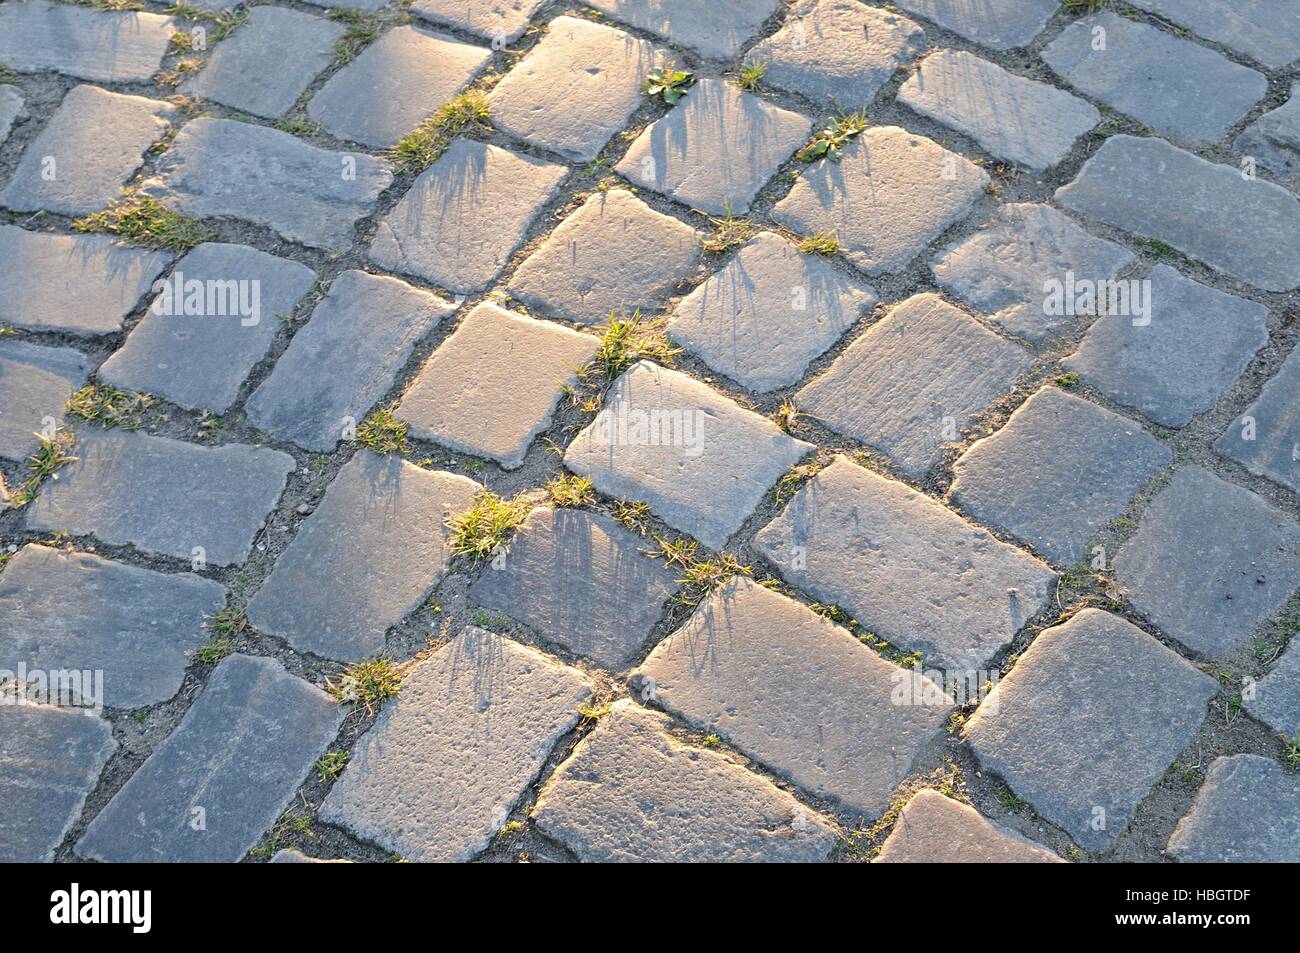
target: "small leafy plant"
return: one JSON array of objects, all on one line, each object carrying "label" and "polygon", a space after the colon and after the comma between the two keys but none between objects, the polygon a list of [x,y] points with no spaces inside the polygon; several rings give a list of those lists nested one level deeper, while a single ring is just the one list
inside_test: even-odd
[{"label": "small leafy plant", "polygon": [[867,128],[867,118],[865,112],[855,112],[840,117],[815,135],[810,143],[796,153],[796,158],[806,163],[811,163],[823,157],[837,163],[841,161],[843,148],[854,138]]},{"label": "small leafy plant", "polygon": [[651,97],[659,97],[669,105],[676,105],[694,83],[694,75],[691,71],[677,69],[670,63],[650,71],[643,87],[644,91]]}]

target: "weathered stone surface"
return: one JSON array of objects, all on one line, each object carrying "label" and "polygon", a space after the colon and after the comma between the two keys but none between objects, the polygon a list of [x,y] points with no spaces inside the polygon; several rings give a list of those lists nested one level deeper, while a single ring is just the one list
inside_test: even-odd
[{"label": "weathered stone surface", "polygon": [[694,228],[654,210],[626,189],[616,189],[595,193],[556,228],[544,243],[520,266],[510,284],[511,295],[530,307],[579,323],[603,324],[617,311],[620,317],[642,310],[652,312],[694,268],[700,257],[700,243]]},{"label": "weathered stone surface", "polygon": [[930,268],[940,286],[1006,332],[1037,341],[1071,329],[1076,322],[1063,314],[1048,313],[1049,288],[1060,286],[1063,304],[1071,274],[1077,282],[1092,282],[1093,286],[1111,280],[1136,257],[1120,245],[1090,235],[1066,216],[1047,205],[1025,203],[1000,206],[993,224],[936,255]]},{"label": "weathered stone surface", "polygon": [[761,393],[793,384],[801,378],[809,363],[830,348],[878,299],[872,287],[847,277],[815,255],[802,255],[792,243],[773,233],[764,232],[750,241],[727,265],[681,301],[668,324],[670,338],[753,392]]},{"label": "weathered stone surface", "polygon": [[1278,185],[1260,180],[1244,181],[1238,168],[1211,163],[1158,139],[1120,135],[1109,138],[1084,166],[1076,180],[1056,191],[1056,201],[1066,208],[1146,238],[1155,238],[1210,266],[1266,290],[1285,291],[1300,287],[1300,257],[1293,253],[1300,244],[1300,199]]},{"label": "weathered stone surface", "polygon": [[623,22],[694,50],[704,56],[716,59],[730,59],[736,56],[745,43],[758,33],[766,19],[780,7],[780,0],[712,0],[708,3],[701,3],[696,0],[591,0],[589,5]]},{"label": "weathered stone surface", "polygon": [[533,812],[539,829],[558,840],[585,862],[819,862],[825,860],[836,840],[833,826],[786,793],[718,753],[684,744],[668,733],[669,719],[626,700],[619,701],[548,781]]},{"label": "weathered stone surface", "polygon": [[253,539],[281,494],[294,461],[287,453],[235,444],[208,448],[168,438],[91,427],[78,429],[75,452],[77,459],[60,470],[58,481],[47,482],[28,509],[27,528],[93,535],[108,544],[131,544],[143,551],[192,560],[200,556],[211,565],[234,565],[247,559]]},{"label": "weathered stone surface", "polygon": [[348,767],[321,807],[321,816],[416,862],[466,861],[485,848],[539,771],[556,742],[579,722],[579,706],[591,695],[591,686],[581,673],[500,635],[472,627],[415,668],[405,677],[400,694],[387,705],[373,728],[357,743]]},{"label": "weathered stone surface", "polygon": [[717,550],[739,529],[774,482],[813,447],[789,436],[772,423],[684,375],[642,360],[612,384],[598,418],[575,437],[564,455],[565,466],[590,479],[599,491],[615,498],[645,502],[665,522]]},{"label": "weathered stone surface", "polygon": [[[235,654],[221,662],[174,732],[165,739],[92,822],[75,847],[81,857],[111,862],[153,862],[157,863],[236,862],[272,827],[319,756],[337,733],[346,712],[323,691],[286,672],[275,659]],[[192,823],[195,809],[202,809],[205,824],[197,831]]]},{"label": "weathered stone surface", "polygon": [[81,814],[86,798],[98,782],[99,773],[117,748],[109,722],[77,712],[48,706],[0,705],[0,801],[5,807],[0,813],[0,863],[47,863]]},{"label": "weathered stone surface", "polygon": [[1049,600],[1056,576],[1048,566],[972,525],[918,491],[864,469],[841,457],[802,487],[783,512],[756,535],[755,544],[787,581],[825,602],[842,606],[868,630],[906,650],[923,652],[927,666],[966,670],[982,669]]},{"label": "weathered stone surface", "polygon": [[661,563],[644,555],[645,541],[603,514],[541,506],[533,510],[512,541],[501,564],[484,571],[469,593],[479,605],[504,613],[537,629],[543,636],[612,670],[621,669],[639,655],[666,601],[676,587],[675,574]]},{"label": "weathered stone surface", "polygon": [[30,543],[13,556],[0,576],[0,668],[13,672],[21,662],[28,670],[102,672],[103,698],[87,698],[86,689],[95,686],[83,684],[68,703],[84,706],[102,705],[131,709],[164,701],[174,696],[181,685],[190,654],[210,637],[203,621],[223,608],[227,591],[217,583],[189,573],[165,574],[106,560],[88,553],[70,553]]},{"label": "weathered stone surface", "polygon": [[297,850],[289,849],[282,849],[271,858],[270,863],[342,864],[352,863],[342,859],[323,859],[309,856]]},{"label": "weathered stone surface", "polygon": [[1094,323],[1077,351],[1061,363],[1063,367],[1081,374],[1087,384],[1121,404],[1135,407],[1154,421],[1171,426],[1183,426],[1197,414],[1212,408],[1248,365],[1254,354],[1268,341],[1267,309],[1262,305],[1218,291],[1187,278],[1168,265],[1159,265],[1150,272],[1149,314],[1136,317],[1123,315],[1103,316]]},{"label": "weathered stone surface", "polygon": [[206,66],[182,87],[182,92],[267,118],[276,118],[288,111],[317,76],[333,62],[335,44],[343,37],[344,28],[342,24],[286,8],[265,6],[250,8],[247,20],[225,39],[215,44]]},{"label": "weathered stone surface", "polygon": [[336,277],[327,296],[316,306],[308,323],[297,333],[269,376],[247,400],[248,419],[256,426],[311,450],[332,451],[362,420],[371,407],[388,392],[417,342],[455,310],[453,305],[432,294],[395,279],[352,270]]},{"label": "weathered stone surface", "polygon": [[913,110],[970,136],[991,154],[1036,171],[1044,170],[1066,159],[1077,139],[1101,121],[1101,113],[1091,104],[1051,85],[1021,77],[966,51],[943,50],[926,58],[899,90],[898,99]]},{"label": "weathered stone surface", "polygon": [[1200,35],[1244,54],[1272,69],[1288,66],[1300,56],[1300,10],[1289,0],[1130,0],[1134,6],[1155,13]]},{"label": "weathered stone surface", "polygon": [[849,634],[796,601],[740,578],[715,590],[682,627],[658,645],[638,672],[646,680],[641,693],[698,728],[721,735],[740,750],[820,797],[833,797],[847,807],[873,817],[883,813],[917,755],[945,723],[954,701],[924,678],[904,704],[897,700],[899,684],[910,686],[915,675],[889,663]]},{"label": "weathered stone surface", "polygon": [[907,11],[926,18],[975,42],[996,50],[1027,46],[1044,28],[1059,6],[1056,0],[955,0],[899,0],[898,5]]},{"label": "weathered stone surface", "polygon": [[393,177],[385,162],[366,155],[335,152],[311,146],[284,132],[258,125],[223,119],[197,118],[181,129],[172,148],[160,158],[157,167],[158,176],[144,183],[143,190],[183,214],[198,218],[230,216],[271,228],[285,238],[318,248],[348,248],[353,243],[355,222],[371,212],[380,193],[390,185]]},{"label": "weathered stone surface", "polygon": [[[99,380],[119,388],[158,395],[184,407],[223,413],[234,403],[244,379],[266,355],[284,319],[316,282],[317,274],[305,266],[243,245],[208,243],[199,246],[178,262],[164,289],[122,345],[97,372]],[[202,292],[197,314],[186,300],[188,295]]]},{"label": "weathered stone surface", "polygon": [[1233,144],[1237,152],[1254,158],[1259,166],[1289,180],[1300,180],[1300,82],[1292,86],[1291,97],[1286,104],[1265,114],[1246,128]]},{"label": "weathered stone surface", "polygon": [[663,65],[664,57],[650,42],[590,21],[561,15],[550,22],[547,33],[528,55],[497,84],[490,95],[492,124],[511,135],[575,161],[589,161],[597,155],[643,101],[642,84],[651,69]]},{"label": "weathered stone surface", "polygon": [[411,434],[461,451],[497,460],[508,470],[521,466],[535,436],[548,428],[564,387],[577,385],[577,370],[591,360],[598,345],[597,338],[556,324],[516,315],[486,301],[475,308],[430,358],[400,404],[398,415],[410,425]]},{"label": "weathered stone surface", "polygon": [[142,164],[145,151],[163,136],[176,111],[170,104],[142,97],[119,94],[83,84],[71,90],[45,128],[28,145],[9,184],[0,195],[0,205],[20,211],[44,210],[71,216],[83,215],[102,209],[119,196],[122,186]]},{"label": "weathered stone surface", "polygon": [[45,429],[49,421],[61,421],[68,398],[85,383],[89,367],[88,356],[70,348],[54,348],[0,338],[0,456],[19,462],[24,461],[41,447],[37,434]]},{"label": "weathered stone surface", "polygon": [[925,33],[918,24],[896,13],[866,6],[856,0],[811,0],[790,11],[781,30],[752,47],[746,59],[768,63],[763,83],[804,95],[818,104],[831,100],[845,109],[859,109],[869,104],[898,68],[914,60],[925,47]]},{"label": "weathered stone surface", "polygon": [[105,82],[147,81],[158,69],[170,42],[174,22],[167,17],[145,12],[99,12],[82,7],[36,0],[7,4],[0,6],[0,61],[21,73],[54,70],[82,79]]},{"label": "weathered stone surface", "polygon": [[89,235],[68,236],[26,231],[17,227],[0,224],[0,260],[6,263],[0,270],[0,323],[33,330],[66,332],[81,335],[115,333],[172,258],[168,253],[145,251],[120,244],[105,236]]},{"label": "weathered stone surface", "polygon": [[1249,753],[1218,758],[1212,764],[1187,816],[1181,820],[1170,839],[1166,852],[1181,861],[1196,863],[1300,863],[1300,779],[1267,758]]},{"label": "weathered stone surface", "polygon": [[1030,544],[1052,562],[1071,566],[1085,556],[1089,539],[1109,521],[1121,515],[1149,478],[1172,461],[1173,453],[1131,420],[1049,386],[1030,398],[996,434],[975,444],[955,465],[956,479],[950,491],[952,501],[971,517],[1005,531]]},{"label": "weathered stone surface", "polygon": [[[454,97],[492,56],[489,50],[408,26],[399,26],[386,33],[360,53],[354,61],[332,76],[308,103],[307,113],[333,135],[377,148],[389,148],[431,116],[439,106]],[[500,125],[494,109],[493,122]]]},{"label": "weathered stone surface", "polygon": [[[377,12],[389,4],[384,0],[302,0],[312,5],[328,9],[341,8],[349,8],[367,12]],[[217,2],[227,3],[230,7],[235,5],[235,0],[217,0]],[[200,3],[200,7],[207,4]],[[467,3],[473,0],[466,0]]]},{"label": "weathered stone surface", "polygon": [[994,400],[1010,390],[1016,377],[1029,369],[1032,362],[1025,350],[998,337],[931,292],[906,299],[841,353],[828,370],[801,389],[794,400],[801,410],[820,419],[832,430],[865,442],[887,454],[909,476],[918,480],[942,457],[945,444],[959,439],[959,431]]},{"label": "weathered stone surface", "polygon": [[1300,349],[1293,350],[1275,377],[1266,384],[1260,396],[1224,433],[1214,445],[1217,452],[1240,462],[1254,473],[1266,476],[1300,493]]},{"label": "weathered stone surface", "polygon": [[25,101],[18,89],[10,85],[0,85],[0,146],[4,143],[17,119],[24,113],[24,105]]},{"label": "weathered stone surface", "polygon": [[745,213],[761,188],[809,137],[812,123],[804,116],[773,106],[723,80],[701,79],[691,88],[685,98],[664,117],[651,125],[637,138],[615,170],[636,184],[665,195],[691,207],[716,215]]},{"label": "weathered stone surface", "polygon": [[[1074,21],[1042,51],[1042,58],[1058,75],[1086,94],[1095,97],[1160,132],[1178,137],[1192,144],[1219,139],[1268,92],[1267,79],[1260,73],[1235,63],[1215,51],[1149,25],[1106,12]],[[1097,49],[1096,34],[1104,30],[1105,49]]]},{"label": "weathered stone surface", "polygon": [[529,19],[546,0],[416,0],[410,12],[433,22],[454,26],[502,45],[520,37],[528,27]]},{"label": "weathered stone surface", "polygon": [[1246,700],[1245,706],[1252,716],[1264,722],[1289,739],[1294,739],[1300,732],[1300,640],[1293,639],[1287,651],[1262,680],[1256,684],[1254,696]]},{"label": "weathered stone surface", "polygon": [[568,171],[563,167],[476,141],[456,139],[431,167],[423,172],[386,218],[380,221],[369,251],[370,259],[381,267],[418,276],[458,293],[467,294],[487,286],[496,277],[523,238],[530,221],[549,200]]},{"label": "weathered stone surface", "polygon": [[921,789],[910,799],[900,814],[876,861],[882,863],[1064,863],[1055,853],[1030,841],[1017,833],[987,820],[973,808],[931,789]]},{"label": "weathered stone surface", "polygon": [[1231,654],[1249,641],[1255,626],[1281,609],[1300,581],[1300,525],[1247,490],[1227,483],[1198,466],[1180,469],[1147,509],[1137,531],[1113,562],[1116,574],[1132,605],[1154,624],[1192,650],[1210,656]]},{"label": "weathered stone surface", "polygon": [[451,556],[446,547],[446,518],[468,508],[481,486],[465,477],[423,469],[395,457],[379,457],[363,449],[341,469],[328,488],[320,505],[305,522],[249,605],[249,618],[258,629],[287,639],[296,649],[346,661],[360,660],[383,649],[386,630],[417,607],[445,572]]},{"label": "weathered stone surface", "polygon": [[1002,777],[1016,795],[1029,801],[1038,813],[1061,828],[1086,850],[1101,851],[1112,845],[1134,815],[1137,806],[1199,729],[1218,684],[1132,624],[1099,610],[1088,607],[1063,624],[1042,632],[971,717],[964,732],[981,765]]},{"label": "weathered stone surface", "polygon": [[773,208],[773,219],[800,234],[835,232],[845,258],[869,274],[901,271],[923,248],[968,213],[990,178],[981,168],[930,140],[895,126],[868,129],[845,148],[841,163],[820,160],[805,170],[789,194]]}]

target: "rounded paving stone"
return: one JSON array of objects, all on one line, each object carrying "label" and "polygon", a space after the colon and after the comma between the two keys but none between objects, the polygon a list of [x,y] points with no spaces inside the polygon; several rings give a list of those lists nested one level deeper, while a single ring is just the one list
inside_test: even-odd
[{"label": "rounded paving stone", "polygon": [[1057,855],[1018,834],[985,819],[973,808],[930,789],[922,789],[912,797],[899,815],[892,832],[883,845],[875,862],[881,863],[1065,863]]},{"label": "rounded paving stone", "polygon": [[158,71],[169,46],[174,28],[170,18],[147,12],[93,10],[77,5],[47,2],[43,0],[27,0],[0,5],[0,62],[21,73],[53,70],[82,79],[104,82],[146,82]]},{"label": "rounded paving stone", "polygon": [[1214,445],[1218,453],[1242,463],[1252,472],[1263,475],[1300,494],[1300,347],[1292,351],[1275,377],[1266,384],[1258,399],[1248,407],[1244,413],[1234,421]]},{"label": "rounded paving stone", "polygon": [[62,420],[67,400],[85,383],[91,360],[84,354],[70,348],[53,348],[0,337],[0,456],[21,463],[41,448],[40,436],[49,426]]},{"label": "rounded paving stone", "polygon": [[731,59],[737,55],[746,42],[759,32],[767,18],[777,11],[781,0],[640,0],[590,0],[589,5],[613,18],[714,59]]},{"label": "rounded paving stone", "polygon": [[1200,863],[1300,863],[1300,779],[1269,759],[1249,754],[1215,759],[1188,815],[1181,820],[1170,839],[1166,852],[1183,862]]}]

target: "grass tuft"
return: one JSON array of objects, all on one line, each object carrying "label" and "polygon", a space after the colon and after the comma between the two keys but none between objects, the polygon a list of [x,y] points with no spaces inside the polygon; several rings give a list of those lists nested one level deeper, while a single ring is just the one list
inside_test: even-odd
[{"label": "grass tuft", "polygon": [[447,519],[451,531],[449,543],[453,555],[463,556],[476,563],[491,557],[508,542],[517,527],[522,524],[529,510],[528,503],[517,500],[506,500],[489,491],[483,491],[477,495],[469,510]]},{"label": "grass tuft", "polygon": [[206,623],[206,627],[220,637],[234,637],[251,632],[252,627],[244,610],[232,607],[228,607],[219,611]]},{"label": "grass tuft", "polygon": [[77,459],[70,452],[74,445],[74,437],[69,431],[56,431],[53,437],[38,435],[40,440],[40,449],[28,459],[30,475],[23,485],[9,500],[9,507],[20,508],[27,505],[36,497],[41,482],[64,465]]},{"label": "grass tuft", "polygon": [[673,596],[673,601],[680,605],[698,606],[711,590],[729,578],[739,575],[752,575],[752,567],[743,564],[731,554],[723,554],[707,559],[697,558],[698,544],[691,540],[675,541],[655,536],[659,549],[647,554],[655,558],[662,558],[667,566],[677,566],[682,571],[677,581],[684,588]]},{"label": "grass tuft", "polygon": [[346,24],[345,32],[335,45],[334,58],[336,64],[343,65],[351,62],[362,48],[380,36],[383,18],[380,14],[366,13],[352,9],[331,9],[327,14],[327,18]]},{"label": "grass tuft", "polygon": [[611,382],[639,360],[646,359],[661,363],[667,363],[676,355],[680,353],[680,349],[672,345],[663,330],[664,324],[662,320],[645,320],[637,310],[630,318],[620,319],[612,312],[607,325],[601,329],[601,342],[593,362],[587,369],[596,368],[607,382]]},{"label": "grass tuft", "polygon": [[833,255],[839,252],[841,247],[837,235],[832,232],[821,232],[802,239],[797,246],[799,251],[804,254],[815,254],[825,256]]},{"label": "grass tuft", "polygon": [[756,91],[765,74],[768,67],[767,63],[753,60],[749,60],[742,64],[734,84],[743,91],[752,92]]},{"label": "grass tuft", "polygon": [[758,233],[758,228],[751,219],[736,218],[728,207],[724,217],[720,218],[709,217],[709,221],[713,226],[713,231],[701,239],[703,249],[706,253],[721,254],[746,243]]},{"label": "grass tuft", "polygon": [[849,142],[868,127],[866,112],[860,111],[841,116],[815,135],[810,143],[796,153],[796,158],[806,163],[810,163],[820,158],[825,158],[838,163],[842,158],[842,150]]},{"label": "grass tuft", "polygon": [[127,195],[111,203],[108,208],[73,221],[73,228],[82,232],[105,232],[145,247],[186,251],[215,237],[216,233],[195,221],[163,207],[153,198],[136,193]]},{"label": "grass tuft", "polygon": [[330,751],[316,761],[317,781],[323,782],[337,779],[349,762],[349,753],[340,751]]},{"label": "grass tuft", "polygon": [[592,482],[589,478],[566,474],[561,474],[547,483],[545,488],[549,494],[550,502],[557,507],[579,507],[591,505],[595,502]]},{"label": "grass tuft", "polygon": [[392,151],[391,157],[398,172],[421,171],[433,163],[445,150],[453,138],[466,132],[486,130],[489,116],[489,103],[487,95],[479,90],[469,90],[452,99],[437,110],[433,116],[398,142]]},{"label": "grass tuft", "polygon": [[638,501],[616,501],[613,505],[611,514],[614,519],[629,529],[641,535],[645,535],[649,526],[650,510],[648,504]]},{"label": "grass tuft", "polygon": [[352,664],[337,681],[327,679],[326,688],[338,701],[363,705],[371,713],[376,705],[398,693],[400,689],[401,674],[389,659],[376,658]]},{"label": "grass tuft", "polygon": [[372,412],[356,429],[356,443],[378,454],[403,453],[407,451],[408,425],[396,417],[391,408]]},{"label": "grass tuft", "polygon": [[227,636],[218,635],[211,638],[192,653],[192,659],[197,662],[209,665],[215,665],[232,653],[237,647],[235,640]]},{"label": "grass tuft", "polygon": [[111,428],[120,426],[128,430],[135,430],[143,426],[143,413],[156,403],[156,398],[146,394],[124,392],[107,385],[88,384],[73,394],[66,406],[66,413]]},{"label": "grass tuft", "polygon": [[19,80],[17,74],[5,64],[0,63],[0,84],[17,84]]},{"label": "grass tuft", "polygon": [[1077,372],[1070,371],[1056,376],[1053,381],[1056,386],[1065,389],[1070,389],[1080,384],[1081,378]]}]

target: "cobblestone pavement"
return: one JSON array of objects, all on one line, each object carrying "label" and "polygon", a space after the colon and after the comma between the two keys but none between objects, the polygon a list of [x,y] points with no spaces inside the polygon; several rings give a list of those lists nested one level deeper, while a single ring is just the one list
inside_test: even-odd
[{"label": "cobblestone pavement", "polygon": [[217,861],[1300,861],[1300,134],[1300,7],[1292,0],[712,0],[277,0],[273,3],[1,0],[0,12],[0,671],[0,860]]}]

